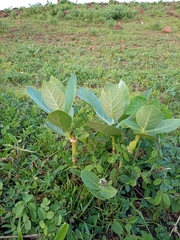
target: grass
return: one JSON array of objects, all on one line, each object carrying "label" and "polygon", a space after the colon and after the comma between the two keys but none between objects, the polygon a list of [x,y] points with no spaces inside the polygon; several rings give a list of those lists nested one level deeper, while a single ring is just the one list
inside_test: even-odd
[{"label": "grass", "polygon": [[[177,222],[177,230],[170,235],[172,229],[178,218],[180,212],[179,167],[180,135],[178,129],[172,133],[162,135],[158,145],[145,141],[141,144],[141,155],[133,162],[131,156],[124,150],[133,137],[131,132],[127,130],[125,140],[116,145],[116,154],[111,154],[111,140],[92,130],[86,143],[78,144],[77,165],[74,169],[71,163],[70,145],[67,140],[52,132],[45,127],[46,116],[28,97],[25,92],[25,88],[29,85],[40,88],[43,80],[48,81],[51,75],[55,76],[66,85],[71,73],[77,74],[78,86],[88,87],[98,93],[107,81],[117,84],[121,78],[131,90],[131,98],[153,87],[152,99],[160,99],[163,104],[168,105],[175,118],[180,118],[179,106],[180,102],[180,67],[179,63],[180,55],[180,31],[179,12],[180,2],[164,3],[131,3],[127,5],[123,4],[114,5],[90,4],[79,5],[64,3],[58,5],[36,6],[24,10],[17,16],[12,12],[8,18],[0,19],[0,68],[0,104],[1,108],[0,129],[0,236],[17,235],[17,227],[19,223],[23,234],[38,234],[40,239],[53,239],[59,227],[65,221],[71,225],[67,236],[67,240],[92,239],[157,239],[170,240],[179,238],[180,227]],[[114,198],[104,201],[100,201],[93,196],[82,183],[79,173],[84,168],[92,168],[98,176],[107,178],[119,192]],[[92,110],[80,100],[76,99],[79,114],[85,113],[93,118],[94,114]],[[162,33],[162,28],[168,24],[172,30],[171,34]],[[158,192],[163,192],[163,199],[158,203]],[[122,30],[113,29],[119,20]],[[123,9],[120,15],[116,19],[117,9]],[[76,183],[72,182],[72,173],[76,175]],[[167,204],[167,193],[172,202]],[[157,151],[159,144],[162,150]],[[156,204],[151,200],[156,198]],[[92,17],[98,11],[100,12]]]}]

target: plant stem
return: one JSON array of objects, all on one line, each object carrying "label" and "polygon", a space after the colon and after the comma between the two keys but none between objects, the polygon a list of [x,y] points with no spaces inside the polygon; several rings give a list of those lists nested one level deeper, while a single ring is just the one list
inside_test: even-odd
[{"label": "plant stem", "polygon": [[[141,141],[139,141],[140,138],[137,134],[135,138],[136,144],[137,142],[138,144],[138,147],[136,149],[134,159],[133,157],[133,161],[136,159],[139,153],[139,149],[140,147]],[[138,142],[139,142],[140,143],[138,143]]]},{"label": "plant stem", "polygon": [[100,208],[102,202],[101,199],[97,199],[97,204]]},{"label": "plant stem", "polygon": [[[77,138],[75,138],[71,137],[70,133],[68,132],[66,132],[66,135],[71,144],[72,154],[72,162],[75,167],[76,161],[75,156],[76,152],[77,140]],[[72,174],[72,182],[75,182],[76,176],[75,178],[75,174]]]},{"label": "plant stem", "polygon": [[115,138],[116,137],[112,136],[112,153],[115,154]]},{"label": "plant stem", "polygon": [[72,161],[75,166],[76,159],[75,161],[75,158],[76,150],[77,142],[77,138],[73,138],[68,131],[67,133],[66,131],[66,135],[71,144],[72,154]]},{"label": "plant stem", "polygon": [[75,139],[71,138],[70,140],[72,147],[72,161],[75,166],[76,161],[75,156],[76,152],[77,140],[78,139]]}]

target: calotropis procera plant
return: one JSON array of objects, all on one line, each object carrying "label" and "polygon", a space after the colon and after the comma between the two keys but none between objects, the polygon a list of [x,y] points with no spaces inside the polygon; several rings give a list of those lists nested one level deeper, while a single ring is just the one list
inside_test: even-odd
[{"label": "calotropis procera plant", "polygon": [[121,80],[118,84],[106,83],[105,88],[101,91],[100,100],[90,89],[84,88],[80,88],[78,92],[78,96],[92,107],[96,114],[104,123],[101,123],[93,121],[88,121],[87,125],[107,136],[112,136],[112,142],[113,152],[114,150],[114,142],[115,136],[119,136],[121,135],[121,131],[120,129],[116,127],[120,118],[123,116],[129,104],[130,100],[130,96],[128,88],[126,84]]},{"label": "calotropis procera plant", "polygon": [[159,100],[154,100],[150,102],[147,102],[147,101],[143,95],[142,96],[138,96],[133,99],[130,104],[126,112],[126,114],[130,114],[131,116],[124,120],[120,122],[119,126],[123,127],[130,128],[132,129],[135,135],[135,140],[134,140],[129,144],[128,149],[129,152],[132,153],[141,138],[144,139],[156,139],[157,134],[166,133],[176,130],[180,125],[180,119],[176,119],[172,118],[172,114],[170,110],[165,106],[161,104]]},{"label": "calotropis procera plant", "polygon": [[48,113],[47,120],[48,120],[47,125],[50,129],[54,131],[63,136],[66,136],[71,143],[72,147],[72,160],[75,164],[75,157],[77,142],[78,139],[82,141],[89,135],[85,132],[79,134],[78,127],[83,124],[83,119],[78,117],[74,117],[74,109],[73,105],[76,95],[76,82],[77,80],[75,75],[72,75],[67,84],[66,89],[64,86],[59,80],[52,76],[49,82],[43,81],[41,89],[39,90],[29,86],[26,91],[28,95],[32,98],[41,109]]}]

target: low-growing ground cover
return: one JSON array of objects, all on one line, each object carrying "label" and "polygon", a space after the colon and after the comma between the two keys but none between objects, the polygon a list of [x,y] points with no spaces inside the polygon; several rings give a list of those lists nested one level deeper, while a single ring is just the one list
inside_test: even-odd
[{"label": "low-growing ground cover", "polygon": [[[25,92],[26,87],[30,85],[36,88],[41,88],[43,81],[48,81],[52,75],[58,79],[66,86],[71,74],[77,74],[77,88],[89,88],[99,96],[107,81],[117,85],[122,78],[130,90],[130,103],[136,102],[128,112],[134,117],[136,111],[132,113],[132,108],[142,107],[146,101],[151,102],[156,99],[161,101],[153,104],[159,107],[164,114],[166,119],[173,118],[179,118],[180,88],[179,82],[180,76],[180,2],[150,4],[145,3],[117,4],[91,4],[79,5],[64,3],[57,5],[48,5],[44,8],[36,5],[24,10],[17,16],[12,11],[7,18],[0,19],[0,64],[1,68],[0,77],[1,94],[0,99],[1,110],[0,119],[0,236],[16,235],[20,232],[24,235],[38,234],[40,239],[53,239],[63,221],[69,223],[70,227],[67,235],[67,239],[168,239],[179,239],[180,233],[178,218],[180,213],[180,165],[180,135],[178,129],[172,132],[158,135],[156,140],[143,139],[137,146],[134,142],[135,136],[130,128],[123,128],[120,137],[115,140],[113,150],[111,136],[105,136],[97,130],[93,130],[87,124],[88,120],[97,121],[94,111],[82,99],[82,93],[76,96],[74,113],[78,120],[74,124],[78,129],[72,134],[87,132],[89,135],[85,141],[78,141],[75,157],[76,165],[71,162],[71,144],[66,138],[49,130],[45,125],[47,114],[38,108]],[[93,172],[100,179],[106,179],[108,184],[117,190],[116,196],[104,200],[97,198],[92,194],[93,190],[89,188],[83,174],[83,170]],[[168,25],[173,30],[169,33],[165,33],[161,30]],[[139,97],[143,92],[147,93],[143,96]],[[165,109],[164,105],[168,106],[169,110]]]}]

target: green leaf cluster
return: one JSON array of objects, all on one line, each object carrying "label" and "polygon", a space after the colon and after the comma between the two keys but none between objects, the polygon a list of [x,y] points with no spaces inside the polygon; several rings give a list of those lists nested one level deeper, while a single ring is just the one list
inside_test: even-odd
[{"label": "green leaf cluster", "polygon": [[81,177],[83,182],[87,187],[90,192],[96,197],[99,199],[103,200],[111,198],[115,196],[117,192],[117,190],[111,186],[111,185],[107,183],[105,179],[99,179],[93,172],[85,170],[82,170],[81,173]]}]

